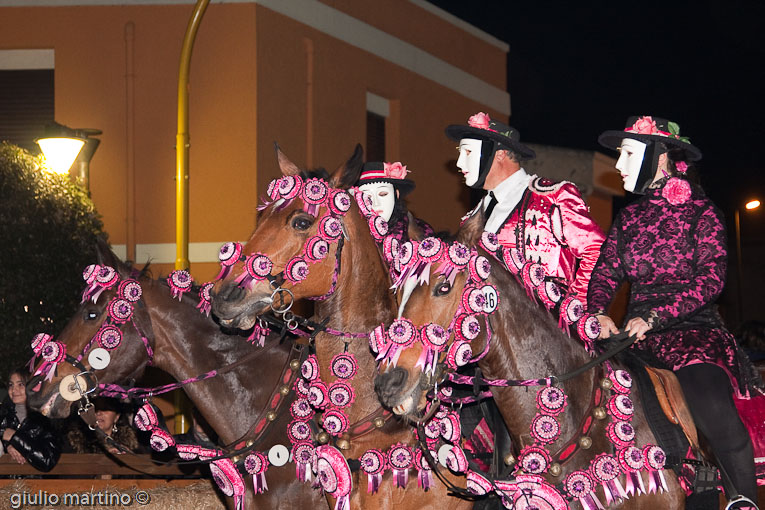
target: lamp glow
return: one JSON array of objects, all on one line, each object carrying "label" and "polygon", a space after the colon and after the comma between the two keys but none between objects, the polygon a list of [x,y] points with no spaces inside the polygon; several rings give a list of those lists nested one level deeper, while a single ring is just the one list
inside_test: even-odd
[{"label": "lamp glow", "polygon": [[752,210],[758,208],[761,204],[759,200],[751,200],[745,204],[745,208],[748,210]]},{"label": "lamp glow", "polygon": [[37,141],[50,168],[53,172],[66,175],[80,152],[85,143],[83,139],[67,137],[59,138],[42,138]]}]

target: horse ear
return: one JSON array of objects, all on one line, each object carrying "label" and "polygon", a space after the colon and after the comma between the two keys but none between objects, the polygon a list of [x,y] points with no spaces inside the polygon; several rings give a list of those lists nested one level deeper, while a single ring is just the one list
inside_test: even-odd
[{"label": "horse ear", "polygon": [[342,189],[350,189],[359,179],[363,162],[363,149],[361,144],[357,144],[353,153],[348,160],[335,171],[331,176],[330,185],[335,188]]},{"label": "horse ear", "polygon": [[482,207],[481,209],[463,222],[458,231],[455,239],[466,246],[471,247],[478,245],[478,243],[484,230],[485,224],[487,219]]},{"label": "horse ear", "polygon": [[98,264],[109,266],[117,270],[118,272],[123,273],[127,271],[125,263],[113,252],[105,238],[99,237],[96,243],[96,252]]},{"label": "horse ear", "polygon": [[281,150],[278,143],[274,142],[274,145],[278,163],[279,166],[283,175],[288,176],[292,176],[299,175],[301,172],[299,168],[287,158],[285,154]]}]

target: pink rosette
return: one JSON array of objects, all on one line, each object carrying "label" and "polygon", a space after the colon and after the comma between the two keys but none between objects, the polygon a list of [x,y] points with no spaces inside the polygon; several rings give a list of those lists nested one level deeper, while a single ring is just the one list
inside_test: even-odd
[{"label": "pink rosette", "polygon": [[468,267],[470,278],[475,282],[485,281],[490,276],[491,268],[491,264],[486,257],[479,255],[475,255],[470,258]]},{"label": "pink rosette", "polygon": [[173,297],[177,297],[179,301],[182,299],[183,294],[191,289],[193,282],[192,278],[188,271],[184,270],[174,270],[167,278],[167,282],[171,289]]},{"label": "pink rosette", "polygon": [[448,468],[452,471],[456,473],[464,473],[468,468],[468,462],[465,454],[462,448],[455,446],[449,450],[449,452],[446,457],[446,464]]},{"label": "pink rosette", "polygon": [[597,456],[591,461],[589,472],[593,479],[600,482],[603,488],[606,499],[607,506],[620,503],[628,497],[618,479],[621,472],[618,461],[615,457],[604,453]]},{"label": "pink rosette", "polygon": [[301,364],[301,374],[303,378],[309,381],[314,381],[318,379],[320,371],[316,355],[311,355]]},{"label": "pink rosette", "polygon": [[400,242],[396,237],[391,235],[384,238],[382,243],[383,251],[384,256],[387,261],[398,261],[399,257]]},{"label": "pink rosette", "polygon": [[542,444],[548,444],[558,439],[561,433],[560,426],[556,419],[552,416],[545,414],[537,414],[530,425],[531,436],[538,442]]},{"label": "pink rosette", "polygon": [[242,254],[242,244],[235,242],[227,242],[221,246],[218,256],[221,265],[225,267],[231,266],[238,262]]},{"label": "pink rosette", "polygon": [[502,253],[503,260],[509,271],[514,274],[518,274],[526,263],[522,253],[517,249],[514,248],[510,249],[504,249]]},{"label": "pink rosette", "polygon": [[418,486],[422,489],[426,491],[432,487],[433,483],[432,470],[430,465],[428,462],[426,455],[430,455],[433,460],[437,461],[435,452],[431,450],[427,450],[427,453],[423,453],[423,449],[416,449],[415,456],[414,465],[417,470],[417,474]]},{"label": "pink rosette", "polygon": [[271,198],[272,200],[276,200],[278,196],[278,188],[279,182],[281,179],[282,178],[276,179],[275,179],[270,182],[267,188],[267,196]]},{"label": "pink rosette", "polygon": [[233,497],[235,502],[235,508],[238,510],[242,508],[245,489],[244,481],[233,462],[229,459],[225,458],[216,460],[209,464],[210,471],[213,478],[223,494],[229,497]]},{"label": "pink rosette", "polygon": [[296,476],[300,481],[304,482],[311,479],[311,475],[312,471],[311,467],[315,454],[315,450],[313,444],[308,441],[301,441],[295,443],[292,448],[292,458],[296,465]]},{"label": "pink rosette", "polygon": [[606,428],[606,433],[609,440],[618,448],[624,448],[633,445],[635,438],[635,432],[634,428],[630,422],[622,420],[617,420],[608,424]]},{"label": "pink rosette", "polygon": [[544,283],[544,280],[546,275],[544,267],[541,264],[533,262],[527,262],[521,270],[522,278],[527,289],[535,289]]},{"label": "pink rosette", "polygon": [[298,398],[294,400],[290,406],[290,412],[292,417],[296,420],[302,421],[311,419],[315,413],[310,403],[307,398]]},{"label": "pink rosette", "polygon": [[260,253],[254,253],[247,257],[244,265],[247,275],[256,280],[261,280],[270,275],[273,267],[273,263],[268,256]]},{"label": "pink rosette", "polygon": [[299,176],[285,176],[277,181],[276,191],[280,197],[289,200],[295,198],[301,191],[303,187],[303,179]]},{"label": "pink rosette", "polygon": [[[53,365],[53,368],[65,358],[66,354],[66,345],[61,342],[51,340],[44,344],[40,355],[44,362],[43,365],[47,363]],[[38,375],[43,369],[42,365],[34,375]]]},{"label": "pink rosette", "polygon": [[417,338],[417,330],[413,323],[407,319],[398,319],[393,322],[387,331],[387,340],[386,347],[379,352],[377,359],[392,363],[395,366],[402,350],[411,346]]},{"label": "pink rosette", "polygon": [[624,370],[614,370],[609,374],[609,378],[612,382],[612,391],[622,394],[628,394],[631,390],[633,383],[632,377],[628,371]]},{"label": "pink rosette", "polygon": [[309,387],[310,383],[301,377],[297,379],[293,387],[296,393],[301,397],[307,397],[309,394]]},{"label": "pink rosette", "polygon": [[621,469],[625,472],[625,492],[628,496],[646,494],[646,490],[641,476],[639,471],[643,468],[644,462],[643,452],[638,448],[633,446],[629,446],[619,450],[617,454]]},{"label": "pink rosette", "polygon": [[212,302],[211,299],[211,291],[214,285],[214,282],[206,282],[200,287],[199,292],[199,302],[196,307],[202,313],[209,317]]},{"label": "pink rosette", "polygon": [[172,435],[168,432],[160,428],[156,428],[152,430],[151,436],[149,442],[151,447],[156,451],[160,452],[165,450],[170,447],[175,446],[175,440]]},{"label": "pink rosette", "polygon": [[579,338],[586,342],[593,342],[599,338],[601,331],[601,327],[599,321],[594,315],[587,314],[579,320],[577,324],[577,331]]},{"label": "pink rosette", "polygon": [[145,403],[136,413],[134,419],[134,425],[140,430],[146,432],[152,431],[154,428],[158,427],[159,420],[154,406],[149,403]]},{"label": "pink rosette", "polygon": [[541,413],[553,416],[556,416],[564,410],[567,404],[567,396],[561,389],[553,386],[549,386],[541,389],[537,392],[536,402],[537,406]]},{"label": "pink rosette", "polygon": [[109,324],[104,324],[96,334],[96,341],[100,347],[109,350],[115,349],[120,345],[123,336],[121,330],[116,326]]},{"label": "pink rosette", "polygon": [[447,398],[452,396],[453,394],[453,387],[449,386],[445,386],[445,387],[440,388],[439,392],[442,397],[446,397]]},{"label": "pink rosette", "polygon": [[[424,434],[427,440],[438,440],[441,436],[441,423],[444,418],[439,418],[434,416],[425,424],[424,429]],[[432,404],[428,403],[428,408]]]},{"label": "pink rosette", "polygon": [[547,309],[551,309],[561,300],[562,294],[560,286],[553,281],[545,281],[543,285],[538,286],[536,289],[537,296]]},{"label": "pink rosette", "polygon": [[566,493],[573,499],[578,499],[584,510],[602,510],[603,507],[594,492],[594,484],[589,474],[584,471],[574,471],[564,479],[563,483]]},{"label": "pink rosette", "polygon": [[308,276],[309,270],[308,263],[301,257],[293,257],[287,264],[285,268],[285,279],[294,285],[304,280]]},{"label": "pink rosette", "polygon": [[489,480],[480,474],[471,470],[467,470],[467,484],[466,486],[467,490],[476,495],[483,495],[488,494],[494,490],[494,488]]},{"label": "pink rosette", "polygon": [[335,510],[349,510],[349,495],[352,489],[352,473],[345,458],[341,452],[335,448],[329,445],[323,445],[316,448],[317,461],[316,462],[317,476],[322,489],[336,499]]},{"label": "pink rosette", "polygon": [[309,393],[307,398],[313,407],[322,409],[329,405],[328,390],[327,385],[321,381],[315,379],[309,387]]},{"label": "pink rosette", "polygon": [[384,326],[380,325],[371,331],[369,335],[369,345],[371,350],[376,354],[378,354],[384,350],[387,345],[387,340]]},{"label": "pink rosette", "polygon": [[402,267],[410,263],[419,249],[416,242],[408,241],[401,244],[399,248],[399,261]]},{"label": "pink rosette", "polygon": [[490,125],[491,120],[488,114],[483,112],[479,112],[468,119],[468,125],[475,128],[488,130]]},{"label": "pink rosette", "polygon": [[287,427],[287,432],[289,440],[293,443],[309,440],[311,437],[311,428],[307,422],[302,420],[292,420]]},{"label": "pink rosette", "polygon": [[456,370],[456,369],[469,363],[472,358],[472,349],[470,343],[459,341],[454,341],[447,352],[446,361],[449,367]]},{"label": "pink rosette", "polygon": [[496,481],[497,488],[505,496],[504,503],[509,508],[516,510],[567,510],[569,506],[567,501],[556,488],[539,475],[517,475],[513,482]]},{"label": "pink rosette", "polygon": [[336,241],[342,234],[342,223],[336,218],[327,215],[322,218],[319,223],[319,233],[323,238],[329,242]]},{"label": "pink rosette", "polygon": [[433,237],[427,237],[420,242],[419,244],[417,253],[420,259],[426,262],[433,262],[439,260],[443,254],[445,249],[445,244],[440,239]]},{"label": "pink rosette", "polygon": [[40,355],[42,351],[45,344],[52,340],[53,337],[51,335],[44,333],[39,333],[33,337],[31,344],[32,349],[36,355]]},{"label": "pink rosette", "polygon": [[413,450],[408,446],[401,443],[398,443],[390,447],[386,455],[387,465],[392,469],[394,486],[405,489],[408,477],[408,470],[413,467],[414,461],[414,457]]},{"label": "pink rosette", "polygon": [[329,386],[328,393],[330,404],[338,408],[344,408],[350,405],[355,399],[355,392],[350,385],[342,381],[335,381]]},{"label": "pink rosette", "polygon": [[582,317],[584,313],[584,308],[580,300],[573,296],[569,296],[562,301],[559,312],[560,318],[559,322],[561,325],[570,325],[574,323]]},{"label": "pink rosette", "polygon": [[528,474],[541,474],[546,472],[552,461],[550,455],[544,448],[535,445],[531,445],[523,448],[520,453],[518,465],[521,470]]},{"label": "pink rosette", "polygon": [[633,402],[628,396],[619,394],[611,397],[607,404],[607,409],[612,416],[619,420],[624,420],[626,421],[631,420],[634,412]]},{"label": "pink rosette", "polygon": [[450,262],[459,269],[464,268],[471,260],[471,250],[463,244],[458,242],[453,242],[448,246],[447,254]]},{"label": "pink rosette", "polygon": [[317,178],[313,178],[306,181],[303,187],[302,197],[305,202],[312,205],[320,205],[326,200],[329,194],[329,188],[323,180]]},{"label": "pink rosette", "polygon": [[368,493],[373,494],[377,492],[382,481],[382,475],[386,467],[386,462],[385,455],[379,449],[370,449],[363,454],[359,459],[360,465],[360,469],[367,474],[368,480]]},{"label": "pink rosette", "polygon": [[356,191],[355,196],[356,202],[359,208],[360,212],[364,217],[368,217],[373,214],[373,210],[371,197],[357,190]]},{"label": "pink rosette", "polygon": [[107,289],[113,286],[119,281],[120,277],[116,270],[109,266],[101,266],[99,270],[96,274],[95,281],[102,287]]},{"label": "pink rosette", "polygon": [[348,380],[354,377],[358,369],[358,365],[353,354],[347,353],[339,353],[333,357],[330,363],[330,372],[339,379]]},{"label": "pink rosette", "polygon": [[475,313],[482,313],[486,302],[486,297],[481,289],[473,287],[466,287],[463,292],[462,297],[462,305],[468,312]]},{"label": "pink rosette", "polygon": [[688,201],[692,194],[690,184],[686,180],[678,178],[670,178],[662,190],[662,195],[671,205],[679,205]]},{"label": "pink rosette", "polygon": [[648,493],[660,492],[667,492],[668,488],[666,482],[663,472],[666,460],[666,456],[664,450],[660,447],[656,445],[647,445],[643,448],[644,466],[649,471],[649,484]]},{"label": "pink rosette", "polygon": [[96,277],[100,270],[101,266],[96,264],[91,264],[86,267],[83,272],[83,278],[85,282],[89,285],[95,281]]},{"label": "pink rosette", "polygon": [[184,460],[195,460],[198,456],[197,450],[198,446],[191,444],[176,444],[176,450],[178,457]]},{"label": "pink rosette", "polygon": [[492,253],[496,253],[499,248],[499,242],[496,234],[492,232],[485,232],[481,236],[480,242],[480,246],[488,252]]},{"label": "pink rosette", "polygon": [[205,461],[223,454],[223,452],[219,450],[197,446],[196,451],[200,460]]},{"label": "pink rosette", "polygon": [[331,212],[337,215],[343,215],[351,208],[351,198],[347,191],[335,189],[331,189],[329,193],[328,205]]},{"label": "pink rosette", "polygon": [[329,245],[327,241],[318,236],[312,236],[306,243],[304,251],[304,255],[307,260],[311,262],[316,262],[325,258],[329,252]]},{"label": "pink rosette", "polygon": [[131,303],[124,299],[112,299],[107,306],[107,311],[110,318],[117,323],[122,324],[130,320],[133,314],[133,307]]},{"label": "pink rosette", "polygon": [[423,345],[422,351],[414,367],[420,367],[423,372],[434,371],[436,366],[438,353],[444,350],[449,339],[449,336],[446,330],[438,324],[431,323],[421,328],[419,336],[420,340]]},{"label": "pink rosette", "polygon": [[260,494],[268,490],[265,478],[265,473],[267,470],[269,465],[267,457],[263,453],[257,452],[252,452],[245,457],[243,465],[248,474],[252,475],[253,482],[253,486],[255,494]]},{"label": "pink rosette", "polygon": [[461,424],[459,416],[456,412],[447,412],[446,416],[442,418],[439,425],[440,429],[440,434],[444,439],[446,441],[450,443],[455,444],[459,442],[461,438]]},{"label": "pink rosette", "polygon": [[374,239],[379,242],[383,240],[384,236],[388,234],[388,223],[381,216],[373,215],[368,219],[368,223],[370,231]]},{"label": "pink rosette", "polygon": [[124,299],[131,303],[137,302],[142,297],[142,289],[140,284],[136,280],[128,279],[129,280],[124,280],[119,284],[117,294],[119,298]]},{"label": "pink rosette", "polygon": [[456,340],[469,342],[477,338],[481,331],[481,325],[478,316],[474,314],[460,314],[455,322],[455,336]]}]

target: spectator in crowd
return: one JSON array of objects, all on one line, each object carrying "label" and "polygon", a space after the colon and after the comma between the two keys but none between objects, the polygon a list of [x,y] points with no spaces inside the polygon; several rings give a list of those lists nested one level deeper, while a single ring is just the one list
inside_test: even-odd
[{"label": "spectator in crowd", "polygon": [[135,453],[143,453],[143,449],[140,445],[125,408],[119,400],[113,398],[95,397],[92,401],[95,408],[96,420],[96,426],[103,434],[90,430],[84,422],[80,421],[77,426],[67,433],[67,438],[74,453],[101,453],[108,452],[115,455],[123,453],[106,439],[107,437]]}]

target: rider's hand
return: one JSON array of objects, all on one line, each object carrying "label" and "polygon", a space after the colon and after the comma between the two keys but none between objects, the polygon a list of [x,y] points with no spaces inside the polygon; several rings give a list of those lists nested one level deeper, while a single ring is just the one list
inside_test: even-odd
[{"label": "rider's hand", "polygon": [[600,324],[601,330],[600,335],[600,339],[604,339],[609,337],[613,334],[617,334],[619,331],[612,319],[608,316],[603,314],[596,315],[596,317]]},{"label": "rider's hand", "polygon": [[643,319],[639,317],[635,317],[628,321],[625,327],[625,331],[631,335],[636,335],[638,342],[644,339],[646,334],[652,327]]},{"label": "rider's hand", "polygon": [[13,446],[9,445],[7,449],[7,451],[16,462],[20,464],[25,464],[27,460],[23,457],[21,453],[16,450]]}]

